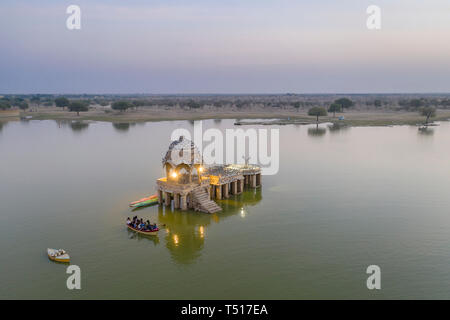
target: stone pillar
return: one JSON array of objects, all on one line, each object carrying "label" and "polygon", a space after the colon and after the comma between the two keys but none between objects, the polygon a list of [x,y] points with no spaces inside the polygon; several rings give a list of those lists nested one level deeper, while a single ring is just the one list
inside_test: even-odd
[{"label": "stone pillar", "polygon": [[166,175],[167,181],[170,181],[171,177],[170,176],[170,172],[171,166],[169,165],[165,165]]},{"label": "stone pillar", "polygon": [[186,197],[188,196],[185,195],[181,195],[180,198],[181,205],[179,206],[181,206],[181,210],[187,210],[187,201]]},{"label": "stone pillar", "polygon": [[189,194],[188,197],[188,208],[192,209],[194,208],[193,203],[192,194]]},{"label": "stone pillar", "polygon": [[228,198],[229,196],[229,185],[227,182],[224,186],[224,198]]},{"label": "stone pillar", "polygon": [[220,199],[218,200],[222,199],[222,193],[221,186],[219,185],[217,185],[215,186],[216,190],[216,199]]},{"label": "stone pillar", "polygon": [[251,187],[255,188],[256,186],[256,175],[252,175],[251,178]]},{"label": "stone pillar", "polygon": [[157,191],[158,199],[158,203],[161,204],[163,203],[163,193],[159,188]]},{"label": "stone pillar", "polygon": [[234,195],[238,194],[237,193],[237,181],[233,181],[231,184],[231,193]]},{"label": "stone pillar", "polygon": [[214,187],[212,184],[209,188],[210,201],[211,200],[215,199],[214,198],[214,190],[215,192]]},{"label": "stone pillar", "polygon": [[171,204],[171,196],[169,192],[164,192],[164,196],[165,204],[166,206],[170,206]]},{"label": "stone pillar", "polygon": [[180,195],[178,193],[174,193],[174,207],[175,209],[179,209],[180,207]]},{"label": "stone pillar", "polygon": [[258,174],[257,174],[256,178],[256,182],[257,186],[261,186],[261,173],[260,173]]}]

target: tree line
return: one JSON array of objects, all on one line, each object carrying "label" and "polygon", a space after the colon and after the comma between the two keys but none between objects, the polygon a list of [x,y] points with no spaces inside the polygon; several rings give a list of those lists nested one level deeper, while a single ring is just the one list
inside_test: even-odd
[{"label": "tree line", "polygon": [[329,99],[334,95],[298,95],[294,94],[264,95],[211,95],[183,96],[173,95],[169,96],[131,95],[90,95],[84,94],[70,95],[35,94],[33,95],[8,95],[0,96],[0,109],[4,110],[16,107],[25,110],[33,106],[54,106],[78,113],[88,111],[90,106],[95,105],[106,107],[110,106],[112,110],[124,112],[130,109],[136,109],[142,107],[162,107],[169,108],[176,107],[191,110],[201,109],[209,107],[220,108],[233,108],[242,109],[255,107],[260,108],[306,110],[311,116],[320,117],[332,113],[334,118],[338,113],[344,113],[346,109],[355,108],[359,110],[365,106],[380,108],[389,108],[393,110],[402,110],[420,112],[428,107],[441,108],[450,108],[450,99],[447,95],[418,97],[413,95],[409,98],[404,95],[352,95],[341,97],[336,95],[334,100]]},{"label": "tree line", "polygon": [[0,100],[0,110],[7,110],[16,107],[20,108],[21,110],[25,110],[29,108],[29,104],[28,103],[25,99],[17,97],[2,97]]}]

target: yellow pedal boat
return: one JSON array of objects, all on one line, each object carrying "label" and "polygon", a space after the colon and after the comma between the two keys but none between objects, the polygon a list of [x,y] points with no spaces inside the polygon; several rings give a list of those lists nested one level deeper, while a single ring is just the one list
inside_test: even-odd
[{"label": "yellow pedal boat", "polygon": [[70,261],[70,257],[67,252],[62,249],[52,249],[48,248],[47,251],[48,256],[50,260],[58,262],[69,263]]}]

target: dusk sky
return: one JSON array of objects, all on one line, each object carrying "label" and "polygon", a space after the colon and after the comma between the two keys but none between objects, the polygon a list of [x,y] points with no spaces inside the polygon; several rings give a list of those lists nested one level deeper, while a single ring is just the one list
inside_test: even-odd
[{"label": "dusk sky", "polygon": [[[0,93],[287,93],[345,93],[450,92],[450,0],[342,0],[336,1],[236,0],[163,0],[159,1],[143,0],[92,0],[84,1],[46,0],[40,1],[0,0]],[[66,25],[66,9],[71,3],[81,7],[81,30],[67,30]],[[369,5],[378,5],[381,9],[381,30],[368,30],[366,26],[367,15],[366,10]]]}]

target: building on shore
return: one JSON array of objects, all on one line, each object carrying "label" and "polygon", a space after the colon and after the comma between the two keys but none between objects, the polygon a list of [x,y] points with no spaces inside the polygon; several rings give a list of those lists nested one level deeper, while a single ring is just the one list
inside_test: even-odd
[{"label": "building on shore", "polygon": [[198,149],[193,142],[181,136],[178,140],[172,142],[162,161],[166,176],[157,180],[157,190],[158,200],[161,205],[171,206],[172,202],[175,209],[187,210],[190,209],[207,213],[213,213],[223,210],[214,200],[218,200],[227,198],[231,195],[241,194],[246,187],[257,188],[261,186],[261,168],[255,165],[243,164],[237,164],[205,166],[201,155]]}]

